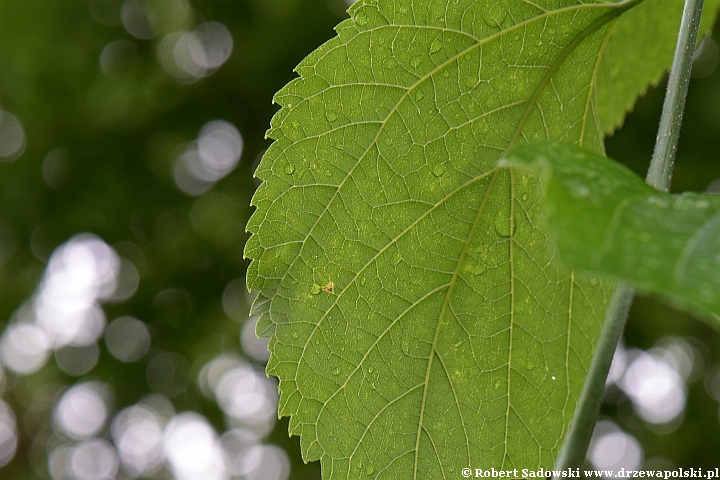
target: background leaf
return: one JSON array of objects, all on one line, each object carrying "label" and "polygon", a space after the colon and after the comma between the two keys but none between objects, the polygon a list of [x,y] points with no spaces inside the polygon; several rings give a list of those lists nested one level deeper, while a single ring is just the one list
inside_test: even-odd
[{"label": "background leaf", "polygon": [[[602,132],[609,134],[621,125],[627,112],[632,109],[639,94],[644,95],[649,85],[656,85],[661,80],[672,60],[684,2],[678,2],[659,0],[647,0],[626,13],[613,24],[602,46],[600,70],[597,76],[597,103],[598,117]],[[714,14],[707,14],[702,17],[698,38],[709,32],[714,20]],[[714,12],[718,5],[717,0],[712,0],[704,3],[704,12]]]},{"label": "background leaf", "polygon": [[[306,460],[321,459],[326,478],[352,478],[362,472],[382,478],[442,478],[464,466],[501,468],[551,466],[573,411],[605,309],[609,288],[596,281],[583,282],[553,263],[544,234],[539,229],[539,185],[533,176],[494,168],[495,162],[513,141],[560,138],[602,152],[603,125],[598,120],[595,93],[603,46],[610,39],[613,19],[637,2],[607,4],[441,1],[429,0],[412,2],[364,1],[351,8],[351,19],[337,26],[338,37],[319,48],[296,68],[300,75],[274,97],[283,107],[274,118],[268,135],[275,140],[255,173],[263,182],[252,202],[258,208],[248,224],[249,287],[260,291],[254,310],[261,315],[257,331],[272,338],[268,372],[280,378],[280,414],[291,416],[290,432],[299,435]],[[634,85],[616,88],[637,96]]]},{"label": "background leaf", "polygon": [[[720,312],[720,198],[716,195],[690,193],[670,194],[656,191],[624,166],[610,159],[570,145],[552,142],[525,145],[513,150],[501,164],[540,170],[548,206],[547,225],[561,258],[571,267],[611,276],[616,279],[632,283],[647,291],[659,292],[669,296],[681,304],[699,307],[716,315]],[[717,317],[712,316],[712,325],[718,327]]]}]

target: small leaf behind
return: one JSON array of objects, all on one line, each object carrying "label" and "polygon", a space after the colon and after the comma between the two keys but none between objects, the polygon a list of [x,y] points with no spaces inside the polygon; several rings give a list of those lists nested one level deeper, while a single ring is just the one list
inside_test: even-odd
[{"label": "small leaf behind", "polygon": [[[694,193],[669,194],[656,191],[620,163],[572,145],[552,142],[524,145],[512,151],[500,164],[531,170],[540,173],[548,209],[546,222],[549,233],[555,242],[562,260],[571,267],[608,275],[651,292],[663,293],[681,305],[720,315],[720,196]],[[718,327],[717,317],[710,316],[712,325]]]}]

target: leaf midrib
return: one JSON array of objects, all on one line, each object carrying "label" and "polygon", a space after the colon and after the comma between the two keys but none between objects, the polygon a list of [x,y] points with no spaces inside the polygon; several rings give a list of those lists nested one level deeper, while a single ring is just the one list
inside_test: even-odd
[{"label": "leaf midrib", "polygon": [[[417,479],[417,464],[419,456],[419,446],[424,419],[424,414],[429,386],[430,375],[435,355],[440,356],[436,349],[438,338],[449,303],[450,298],[462,265],[483,214],[489,198],[495,184],[499,170],[493,170],[493,174],[487,189],[483,197],[468,235],[448,285],[447,290],[436,327],[426,370],[421,407],[416,438],[413,479]],[[466,439],[468,434],[465,429],[465,423],[461,422]],[[462,413],[458,407],[460,417],[462,418]]]}]

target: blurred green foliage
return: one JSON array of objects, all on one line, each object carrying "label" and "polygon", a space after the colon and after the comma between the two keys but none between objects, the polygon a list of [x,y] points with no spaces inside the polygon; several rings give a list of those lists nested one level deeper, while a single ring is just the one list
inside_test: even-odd
[{"label": "blurred green foliage", "polygon": [[[21,156],[0,166],[0,332],[11,322],[14,314],[36,291],[52,251],[78,233],[94,233],[136,266],[140,285],[129,300],[103,305],[108,321],[127,314],[146,322],[153,336],[150,351],[137,362],[123,363],[112,357],[102,341],[99,362],[89,373],[78,377],[62,372],[53,359],[37,372],[23,377],[6,370],[0,385],[0,397],[14,410],[20,432],[18,449],[13,461],[0,469],[0,479],[50,478],[46,467],[53,404],[68,386],[87,379],[109,383],[114,393],[115,412],[153,392],[147,376],[149,363],[161,352],[174,352],[187,360],[189,386],[170,397],[176,411],[194,410],[207,417],[219,433],[228,428],[222,409],[198,389],[197,378],[203,365],[220,354],[242,353],[239,337],[250,299],[227,286],[244,276],[246,262],[242,257],[250,198],[256,185],[251,175],[255,163],[268,144],[263,135],[276,108],[271,101],[273,93],[293,78],[292,68],[333,33],[332,27],[344,18],[345,0],[192,0],[185,18],[163,21],[173,1],[148,0],[143,4],[157,13],[152,38],[135,38],[121,22],[121,0],[68,0],[60,2],[0,0],[0,109],[16,116],[23,123],[27,145]],[[684,421],[671,433],[659,433],[637,418],[622,393],[612,397],[603,412],[642,442],[646,459],[663,458],[681,467],[716,467],[720,442],[717,401],[707,394],[702,372],[690,386]],[[720,175],[720,72],[709,67],[710,75],[692,81],[672,190],[703,190]],[[232,123],[241,133],[245,145],[237,168],[202,195],[188,195],[178,188],[172,175],[177,158],[207,122],[218,119]],[[720,337],[697,320],[643,296],[634,303],[625,343],[647,349],[667,335],[691,336],[706,370],[720,362]],[[201,78],[179,77],[165,69],[158,53],[167,35],[192,29],[208,21],[220,22],[228,28],[233,38],[232,54],[217,70]],[[641,99],[623,128],[607,141],[608,154],[643,174],[651,155],[663,94],[662,86]],[[296,438],[287,437],[287,422],[280,420],[265,441],[285,448],[292,462],[291,479],[319,478],[319,466],[302,464]],[[123,56],[101,68],[101,58],[108,43],[123,39]]]}]

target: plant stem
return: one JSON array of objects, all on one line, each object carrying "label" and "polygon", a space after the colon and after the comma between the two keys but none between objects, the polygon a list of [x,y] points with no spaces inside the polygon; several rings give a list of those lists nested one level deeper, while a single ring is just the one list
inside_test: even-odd
[{"label": "plant stem", "polygon": [[[583,464],[602,402],[608,372],[621,335],[624,329],[634,293],[634,289],[624,284],[617,284],[610,303],[597,347],[574,416],[557,460],[556,469],[579,468]],[[657,140],[646,179],[647,183],[657,189],[665,192],[669,190],[679,134],[692,65],[692,59],[695,48],[703,4],[703,0],[686,0],[663,108]]]},{"label": "plant stem", "polygon": [[686,0],[678,41],[668,82],[659,129],[654,152],[646,178],[647,183],[657,189],[665,192],[669,190],[685,102],[692,66],[692,58],[694,53],[703,5],[703,0]]},{"label": "plant stem", "polygon": [[584,461],[604,395],[606,378],[611,365],[614,354],[623,331],[634,294],[634,289],[624,284],[617,284],[607,311],[601,334],[576,410],[575,414],[557,460],[556,469],[561,470],[580,467]]}]

